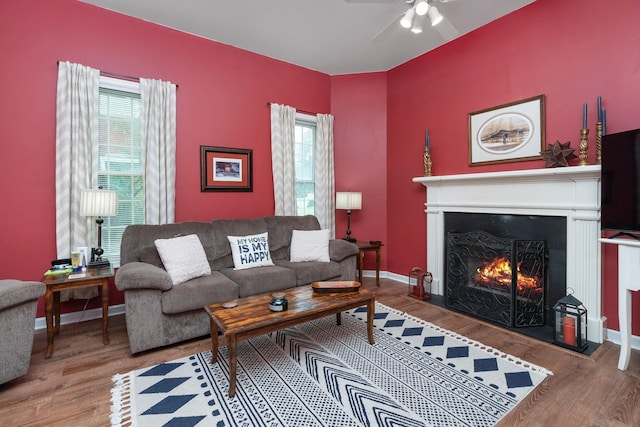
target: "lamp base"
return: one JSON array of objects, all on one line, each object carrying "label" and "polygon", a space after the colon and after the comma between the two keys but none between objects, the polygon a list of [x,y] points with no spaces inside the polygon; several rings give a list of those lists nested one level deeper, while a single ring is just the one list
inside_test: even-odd
[{"label": "lamp base", "polygon": [[89,262],[87,265],[87,267],[92,268],[109,266],[110,265],[110,261],[108,259],[104,258],[101,259]]},{"label": "lamp base", "polygon": [[349,237],[345,237],[341,239],[352,243],[356,243],[357,241],[357,239]]}]

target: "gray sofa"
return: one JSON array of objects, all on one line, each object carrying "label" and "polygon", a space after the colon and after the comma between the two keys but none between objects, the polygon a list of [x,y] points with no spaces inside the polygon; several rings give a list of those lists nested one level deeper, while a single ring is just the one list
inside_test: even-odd
[{"label": "gray sofa", "polygon": [[[210,323],[203,306],[260,293],[265,293],[327,280],[355,280],[356,270],[357,246],[343,240],[332,239],[329,243],[330,262],[290,262],[290,247],[293,230],[320,230],[320,224],[315,216],[271,216],[251,219],[220,219],[209,222],[189,222],[160,225],[135,225],[127,227],[123,235],[121,245],[121,265],[115,276],[116,287],[124,292],[127,330],[131,352],[134,353],[210,334]],[[212,271],[211,275],[195,278],[175,286],[165,269],[154,243],[155,239],[164,239],[196,233],[200,240]],[[257,234],[267,232],[270,254],[274,265],[239,270],[235,270],[230,246],[227,236],[244,236]]]},{"label": "gray sofa", "polygon": [[6,279],[0,281],[0,385],[26,374],[29,368],[33,342],[36,311],[38,299],[45,294],[46,286],[40,282]]}]

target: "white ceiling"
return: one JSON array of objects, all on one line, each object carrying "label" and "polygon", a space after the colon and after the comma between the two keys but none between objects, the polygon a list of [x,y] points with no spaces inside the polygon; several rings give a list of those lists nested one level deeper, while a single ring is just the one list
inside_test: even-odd
[{"label": "white ceiling", "polygon": [[531,3],[536,0],[434,0],[434,4],[446,19],[434,29],[425,18],[422,33],[417,35],[399,26],[399,18],[409,8],[404,0],[148,0],[80,0],[94,5],[267,56],[331,75],[386,71],[507,14]]}]

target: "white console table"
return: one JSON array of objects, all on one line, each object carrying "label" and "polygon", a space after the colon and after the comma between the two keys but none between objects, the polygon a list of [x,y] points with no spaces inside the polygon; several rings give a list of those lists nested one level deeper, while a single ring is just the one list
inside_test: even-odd
[{"label": "white console table", "polygon": [[603,238],[599,240],[604,243],[618,245],[618,309],[621,346],[620,355],[618,365],[618,370],[627,370],[631,353],[631,348],[630,344],[632,332],[631,328],[632,320],[631,292],[640,291],[640,241],[636,240],[631,240],[623,238],[617,239]]}]

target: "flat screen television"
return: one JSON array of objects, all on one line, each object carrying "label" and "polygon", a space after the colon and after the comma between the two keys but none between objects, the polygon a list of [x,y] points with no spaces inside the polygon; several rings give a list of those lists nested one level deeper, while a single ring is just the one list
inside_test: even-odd
[{"label": "flat screen television", "polygon": [[601,188],[601,229],[617,231],[623,234],[636,234],[640,232],[640,129],[604,135],[602,139]]}]

